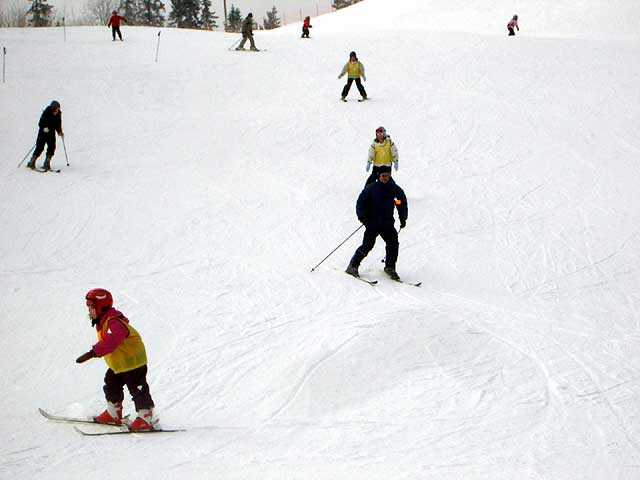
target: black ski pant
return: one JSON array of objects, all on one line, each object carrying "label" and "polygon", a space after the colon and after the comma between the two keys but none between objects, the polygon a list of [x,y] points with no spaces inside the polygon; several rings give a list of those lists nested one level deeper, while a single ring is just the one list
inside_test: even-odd
[{"label": "black ski pant", "polygon": [[252,49],[256,49],[256,44],[255,46],[254,38],[252,34],[247,35],[243,34],[243,36],[242,40],[237,48],[240,49],[244,48],[244,46],[247,40],[251,41],[250,42],[250,48]]},{"label": "black ski pant", "polygon": [[310,32],[309,28],[302,27],[302,38],[309,38]]},{"label": "black ski pant", "polygon": [[116,33],[121,41],[123,40],[121,32],[119,26],[112,26],[112,33],[113,41],[117,40],[116,39]]},{"label": "black ski pant", "polygon": [[38,134],[36,145],[33,155],[36,159],[41,155],[44,150],[45,144],[47,147],[47,157],[53,157],[56,147],[56,142],[55,131],[45,132],[41,129]]},{"label": "black ski pant", "polygon": [[360,78],[348,78],[347,82],[342,91],[342,97],[346,97],[347,96],[352,84],[355,80],[356,85],[360,94],[363,98],[367,98],[367,94],[361,82]]},{"label": "black ski pant", "polygon": [[120,373],[115,373],[112,369],[108,369],[104,378],[104,391],[106,400],[113,403],[121,403],[124,399],[124,393],[123,388],[126,385],[134,403],[137,411],[143,409],[150,409],[154,407],[154,403],[150,394],[149,386],[146,379],[147,370],[147,366],[145,365],[136,369]]},{"label": "black ski pant", "polygon": [[399,247],[398,234],[394,227],[392,226],[385,228],[375,228],[367,227],[364,233],[363,238],[362,245],[357,248],[349,264],[358,268],[362,261],[374,247],[377,236],[380,235],[386,243],[386,252],[385,267],[395,268],[397,260]]},{"label": "black ski pant", "polygon": [[509,32],[508,36],[515,36],[515,32],[513,28],[512,27],[508,27]]}]

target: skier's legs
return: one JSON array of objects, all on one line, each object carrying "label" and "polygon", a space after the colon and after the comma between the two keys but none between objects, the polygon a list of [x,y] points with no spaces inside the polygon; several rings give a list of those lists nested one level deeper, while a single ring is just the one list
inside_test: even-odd
[{"label": "skier's legs", "polygon": [[41,131],[38,134],[36,143],[36,147],[33,153],[32,158],[36,159],[41,155],[44,150],[44,148],[47,143],[47,137],[45,133]]},{"label": "skier's legs", "polygon": [[136,369],[126,372],[122,374],[125,378],[126,385],[131,395],[137,411],[144,409],[151,409],[154,407],[154,403],[150,394],[150,390],[146,378],[147,370],[147,366],[145,365]]},{"label": "skier's legs", "polygon": [[363,241],[361,246],[357,248],[350,262],[350,265],[357,267],[359,266],[361,262],[374,247],[378,231],[374,229],[366,228],[363,237]]},{"label": "skier's legs", "polygon": [[106,373],[105,373],[103,390],[107,401],[115,404],[123,402],[124,397],[123,389],[125,382],[125,380],[122,374],[116,374],[112,369],[108,369]]},{"label": "skier's legs", "polygon": [[380,170],[381,167],[375,166],[373,166],[371,175],[370,175],[366,181],[365,186],[375,182],[378,179]]},{"label": "skier's legs", "polygon": [[244,35],[243,35],[242,39],[238,47],[236,48],[240,49],[244,48],[244,46],[246,42],[248,37]]},{"label": "skier's legs", "polygon": [[114,42],[116,39],[116,31],[117,27],[116,26],[112,26],[112,38]]},{"label": "skier's legs", "polygon": [[367,98],[367,94],[361,82],[360,78],[356,78],[355,81],[359,92],[363,98]]},{"label": "skier's legs", "polygon": [[118,36],[121,41],[123,41],[123,39],[120,29],[119,25],[117,28],[116,26],[116,29]]},{"label": "skier's legs", "polygon": [[352,84],[354,79],[352,78],[348,78],[346,85],[343,88],[342,93],[342,97],[346,97],[347,96]]},{"label": "skier's legs", "polygon": [[54,154],[56,149],[56,138],[55,133],[49,135],[46,139],[47,150],[46,155],[48,158],[53,157]]},{"label": "skier's legs", "polygon": [[257,49],[255,44],[253,35],[250,35],[249,37],[250,45],[250,49],[255,50]]},{"label": "skier's legs", "polygon": [[398,234],[394,227],[393,227],[380,231],[380,235],[386,243],[386,248],[385,267],[395,269],[396,264],[398,255],[399,245],[398,238]]},{"label": "skier's legs", "polygon": [[515,32],[513,28],[512,27],[508,27],[509,32],[508,36],[515,36]]}]

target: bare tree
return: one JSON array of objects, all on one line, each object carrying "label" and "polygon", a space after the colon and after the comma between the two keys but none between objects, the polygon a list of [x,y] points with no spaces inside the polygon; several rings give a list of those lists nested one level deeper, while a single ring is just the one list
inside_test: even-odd
[{"label": "bare tree", "polygon": [[25,27],[27,24],[27,16],[28,6],[25,2],[18,0],[13,0],[12,2],[8,2],[1,7],[0,8],[0,27]]},{"label": "bare tree", "polygon": [[117,9],[119,1],[115,0],[89,0],[85,7],[88,15],[94,20],[100,24],[105,25],[108,21],[111,15],[112,11]]}]

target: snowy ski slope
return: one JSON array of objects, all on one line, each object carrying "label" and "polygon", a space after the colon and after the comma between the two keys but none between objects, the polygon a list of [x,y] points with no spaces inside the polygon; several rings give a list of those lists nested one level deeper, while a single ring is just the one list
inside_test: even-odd
[{"label": "snowy ski slope", "polygon": [[[7,46],[7,82],[0,86],[0,368],[0,479],[198,478],[241,479],[640,479],[640,207],[636,198],[640,176],[640,6],[636,1],[366,0],[353,7],[312,20],[311,40],[299,40],[299,24],[255,35],[258,46],[269,50],[258,54],[228,52],[237,35],[163,28],[158,63],[154,61],[158,29],[122,27],[126,42],[111,42],[107,28],[68,28],[65,43],[60,29],[0,29],[0,46]],[[149,382],[163,426],[187,428],[187,433],[83,438],[68,425],[48,422],[37,413],[38,406],[60,415],[90,415],[103,409],[101,359],[77,366],[73,360],[95,342],[84,304],[84,293],[92,287],[106,287],[145,340],[150,360]],[[382,274],[382,241],[364,262],[360,272],[381,281],[375,288],[341,274],[361,237],[352,239],[314,273],[308,271],[356,227],[355,200],[364,182],[367,149],[377,125],[384,125],[400,148],[400,170],[393,175],[409,196],[409,220],[400,237],[399,274],[408,280],[423,280],[421,289],[393,283]],[[16,165],[34,141],[40,110],[53,99],[61,101],[70,167],[66,167],[61,141],[54,162],[61,174],[36,174]],[[343,82],[336,77],[353,49],[365,64],[370,102],[338,101]],[[507,39],[505,25],[514,12],[520,15],[521,34]]]}]

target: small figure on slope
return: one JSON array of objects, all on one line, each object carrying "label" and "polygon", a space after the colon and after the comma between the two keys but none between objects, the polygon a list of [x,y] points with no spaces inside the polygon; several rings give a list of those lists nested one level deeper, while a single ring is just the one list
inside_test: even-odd
[{"label": "small figure on slope", "polygon": [[128,426],[131,431],[146,431],[154,429],[153,409],[154,405],[146,378],[147,372],[147,360],[145,346],[139,334],[129,323],[128,319],[120,312],[114,308],[111,292],[100,288],[90,290],[86,295],[86,303],[92,323],[97,332],[98,342],[86,353],[75,359],[78,364],[95,357],[103,357],[108,367],[104,380],[104,391],[108,408],[94,419],[98,423],[123,425],[122,403],[124,399],[123,387],[126,385],[132,397],[137,413],[137,418]]},{"label": "small figure on slope", "polygon": [[512,19],[511,19],[507,25],[507,28],[509,32],[508,36],[515,36],[515,33],[514,28],[518,30],[519,32],[518,19],[518,15],[513,15]]},{"label": "small figure on slope", "polygon": [[399,160],[397,148],[383,126],[379,126],[375,132],[376,136],[371,145],[368,152],[368,158],[366,168],[367,173],[373,164],[372,174],[367,178],[365,186],[369,185],[377,180],[382,167],[391,167],[392,162],[396,171],[399,167],[398,159]]},{"label": "small figure on slope", "polygon": [[309,33],[310,35],[310,33],[309,29],[313,27],[310,23],[310,16],[306,16],[303,22],[302,30],[302,34],[301,38],[310,38]]},{"label": "small figure on slope", "polygon": [[47,147],[46,157],[42,168],[46,171],[51,169],[51,160],[55,152],[56,146],[56,132],[62,137],[64,136],[61,117],[60,103],[54,100],[46,107],[41,116],[38,124],[39,128],[35,149],[30,160],[27,165],[28,168],[35,169],[35,162],[44,150],[45,144]]},{"label": "small figure on slope", "polygon": [[107,26],[112,28],[112,33],[113,41],[117,40],[116,39],[116,32],[121,42],[123,39],[120,29],[120,25],[122,21],[127,21],[125,17],[118,15],[117,11],[113,10]]},{"label": "small figure on slope", "polygon": [[250,42],[250,51],[259,51],[256,47],[254,40],[253,33],[253,14],[249,12],[242,25],[242,40],[236,50],[244,50],[244,46],[247,40],[251,41]]},{"label": "small figure on slope", "polygon": [[367,185],[358,197],[356,208],[357,218],[366,226],[361,247],[357,248],[345,272],[358,278],[359,274],[358,269],[361,262],[373,248],[378,234],[382,237],[386,244],[385,273],[394,280],[400,280],[396,270],[396,264],[399,250],[398,233],[394,226],[394,207],[398,212],[401,229],[405,227],[408,214],[407,200],[404,191],[391,178],[391,167],[385,166],[380,168],[379,181]]},{"label": "small figure on slope", "polygon": [[345,101],[352,84],[355,81],[358,90],[361,95],[363,100],[367,100],[367,94],[360,80],[361,76],[363,81],[366,81],[364,66],[358,59],[356,53],[352,51],[349,56],[349,60],[343,68],[338,78],[342,78],[346,73],[348,77],[348,80],[342,91],[341,97],[342,101]]}]

